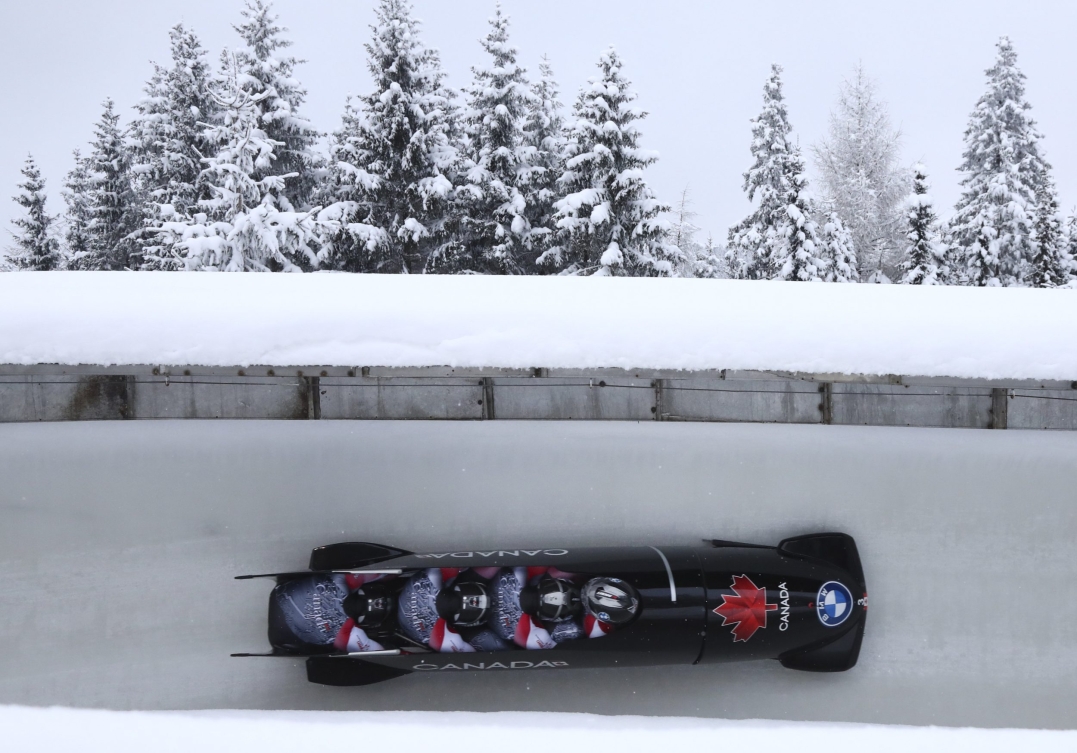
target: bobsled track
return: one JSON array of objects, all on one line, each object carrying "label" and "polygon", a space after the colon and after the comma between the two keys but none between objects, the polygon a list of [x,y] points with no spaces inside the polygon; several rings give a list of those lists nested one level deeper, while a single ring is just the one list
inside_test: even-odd
[{"label": "bobsled track", "polygon": [[[553,422],[183,422],[24,423],[0,426],[0,704],[63,705],[131,709],[540,710],[632,714],[957,725],[1065,728],[1077,725],[1077,677],[1076,434],[786,425]],[[776,662],[596,671],[493,670],[408,677],[368,688],[339,689],[308,685],[301,660],[228,658],[231,651],[264,650],[267,581],[233,581],[234,574],[304,568],[312,546],[343,540],[369,540],[418,550],[627,543],[690,544],[705,536],[771,544],[788,535],[838,529],[857,537],[867,574],[872,605],[860,665],[844,675],[814,675],[784,670]]]}]

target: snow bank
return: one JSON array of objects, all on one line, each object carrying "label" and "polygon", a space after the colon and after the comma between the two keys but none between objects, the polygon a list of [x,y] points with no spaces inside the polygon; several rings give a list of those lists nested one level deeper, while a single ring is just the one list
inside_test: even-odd
[{"label": "snow bank", "polygon": [[314,275],[93,273],[16,273],[0,275],[0,363],[137,364],[224,366],[275,365],[720,369],[996,378],[1077,379],[1077,290],[991,289],[664,279]]},{"label": "snow bank", "polygon": [[570,741],[569,749],[582,751],[747,750],[757,753],[832,753],[837,750],[869,751],[873,753],[942,752],[1009,753],[1014,750],[1034,750],[1040,753],[1077,750],[1077,731],[1001,730],[750,721],[736,722],[680,718],[605,717],[577,714],[512,713],[356,712],[126,712],[0,707],[0,725],[6,749],[42,753],[141,753],[147,749],[159,753],[232,753],[246,751],[293,753],[314,747],[319,750],[405,751],[445,749],[447,741],[465,741],[476,750],[546,747],[538,741],[549,739],[549,730],[557,729],[557,740]]}]

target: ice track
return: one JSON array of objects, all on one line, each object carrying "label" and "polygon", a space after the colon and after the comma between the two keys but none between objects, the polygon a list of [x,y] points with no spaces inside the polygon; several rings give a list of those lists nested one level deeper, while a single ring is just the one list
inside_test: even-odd
[{"label": "ice track", "polygon": [[[1077,724],[1077,588],[1077,434],[770,425],[633,423],[217,422],[192,421],[0,425],[0,704],[61,705],[130,709],[552,710],[602,713],[1069,729]],[[773,663],[612,671],[488,672],[405,678],[369,688],[336,689],[307,685],[301,661],[229,659],[229,652],[263,649],[268,582],[235,582],[233,574],[303,568],[312,546],[340,540],[378,541],[412,549],[619,543],[689,544],[705,536],[773,544],[786,535],[837,529],[857,537],[867,574],[872,606],[860,665],[848,674],[824,676],[790,672]]]}]

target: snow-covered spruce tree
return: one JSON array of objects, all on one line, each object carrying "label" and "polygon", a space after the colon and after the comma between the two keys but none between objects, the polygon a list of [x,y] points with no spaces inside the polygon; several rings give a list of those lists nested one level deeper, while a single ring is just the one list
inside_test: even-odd
[{"label": "snow-covered spruce tree", "polygon": [[945,284],[947,263],[945,251],[941,241],[938,220],[929,191],[926,168],[918,163],[913,169],[913,191],[908,200],[908,208],[906,214],[906,243],[900,268],[901,273],[900,284],[933,285]]},{"label": "snow-covered spruce tree", "polygon": [[728,279],[730,275],[725,258],[725,249],[715,242],[712,234],[708,234],[706,242],[702,245],[700,253],[696,260],[694,274],[698,278],[721,279]]},{"label": "snow-covered spruce tree", "polygon": [[73,270],[83,270],[92,268],[93,256],[91,248],[91,234],[90,225],[92,221],[91,202],[92,180],[89,162],[77,149],[73,151],[74,167],[66,175],[62,194],[65,204],[64,223],[64,241],[62,251],[65,258],[65,268]]},{"label": "snow-covered spruce tree", "polygon": [[62,260],[57,240],[53,234],[53,218],[47,213],[46,204],[45,182],[33,157],[29,155],[21,172],[25,180],[19,187],[21,191],[13,200],[24,209],[24,216],[17,217],[12,223],[18,230],[13,235],[16,247],[7,256],[16,266],[24,270],[51,271],[60,268]]},{"label": "snow-covered spruce tree", "polygon": [[783,241],[777,248],[779,255],[774,259],[780,263],[776,278],[781,280],[814,282],[824,280],[827,273],[827,260],[821,256],[822,249],[818,237],[818,225],[813,218],[814,208],[807,195],[807,179],[802,171],[792,178],[786,206],[787,221],[779,227]]},{"label": "snow-covered spruce tree", "polygon": [[327,192],[334,202],[322,213],[340,220],[340,229],[333,237],[329,267],[356,272],[423,273],[431,259],[439,260],[451,254],[452,178],[458,166],[456,111],[452,101],[453,93],[443,86],[444,77],[438,53],[423,46],[419,37],[420,25],[408,0],[379,0],[372,39],[366,46],[369,70],[376,84],[373,92],[346,107],[341,129],[335,134],[332,149],[330,185]]},{"label": "snow-covered spruce tree", "polygon": [[1054,182],[1048,170],[1040,178],[1037,188],[1034,227],[1033,253],[1028,265],[1026,281],[1030,286],[1039,288],[1056,287],[1068,283],[1070,276],[1070,266]]},{"label": "snow-covered spruce tree", "polygon": [[253,94],[247,88],[237,59],[215,101],[219,113],[218,124],[208,128],[205,137],[214,152],[201,176],[212,192],[212,198],[200,202],[201,211],[188,219],[163,223],[158,234],[165,258],[181,260],[186,269],[222,271],[302,271],[302,265],[317,266],[322,245],[323,227],[310,211],[294,211],[284,194],[287,182],[299,178],[296,174],[266,175],[281,144],[270,139],[262,128],[261,98],[268,96],[265,91]]},{"label": "snow-covered spruce tree", "polygon": [[527,115],[534,106],[526,72],[517,62],[517,53],[509,41],[509,17],[503,13],[499,1],[486,38],[480,41],[483,49],[490,56],[489,67],[473,67],[474,82],[467,92],[468,100],[464,124],[469,164],[457,194],[460,205],[459,252],[441,262],[442,271],[461,271],[498,274],[520,273],[528,264],[530,230],[524,188],[529,181],[536,149],[527,142],[524,131]]},{"label": "snow-covered spruce tree", "polygon": [[1023,282],[1026,266],[1033,253],[1036,192],[1045,167],[1039,149],[1040,136],[1030,115],[1031,106],[1025,99],[1025,77],[1017,67],[1017,57],[1009,38],[1003,37],[997,45],[998,56],[994,66],[987,71],[988,87],[972,114],[964,137],[965,149],[960,170],[966,175],[962,181],[963,193],[957,205],[951,226],[955,241],[963,251],[969,284],[980,286],[1017,285]]},{"label": "snow-covered spruce tree", "polygon": [[823,279],[828,282],[859,282],[858,262],[852,237],[839,214],[833,210],[827,213],[819,233],[819,257],[824,263],[824,272]]},{"label": "snow-covered spruce tree", "polygon": [[598,65],[601,73],[582,89],[575,106],[576,121],[570,129],[565,170],[560,183],[566,196],[556,203],[558,228],[562,237],[562,264],[569,273],[630,276],[672,276],[684,262],[684,254],[668,240],[669,223],[659,216],[670,209],[658,202],[643,176],[644,169],[657,161],[657,154],[639,148],[640,133],[635,123],[647,115],[635,105],[636,96],[622,70],[622,61],[612,47],[602,54]]},{"label": "snow-covered spruce tree", "polygon": [[82,258],[81,267],[85,269],[121,270],[130,268],[133,260],[138,263],[139,246],[136,237],[139,228],[140,208],[133,186],[129,150],[119,126],[119,118],[112,99],[105,101],[103,115],[95,128],[95,139],[92,143],[87,165],[90,175],[87,207],[89,215],[87,254]]},{"label": "snow-covered spruce tree", "polygon": [[555,202],[560,198],[558,182],[564,170],[565,145],[564,120],[558,86],[548,59],[545,55],[539,65],[540,79],[532,86],[532,105],[524,129],[527,144],[535,150],[530,171],[522,176],[522,189],[525,201],[525,215],[530,226],[528,263],[524,265],[524,273],[546,273],[558,269],[561,263],[560,247],[557,243]]},{"label": "snow-covered spruce tree", "polygon": [[828,137],[812,148],[820,174],[824,209],[835,212],[845,221],[863,270],[882,271],[892,277],[897,270],[903,245],[903,202],[908,192],[908,172],[898,165],[901,134],[892,127],[886,105],[877,99],[875,84],[866,74],[862,65],[858,64],[851,79],[847,79],[841,87],[837,104],[831,114]]},{"label": "snow-covered spruce tree", "polygon": [[1066,222],[1064,236],[1065,260],[1066,263],[1071,285],[1077,284],[1077,213],[1070,215]]},{"label": "snow-covered spruce tree", "polygon": [[806,195],[807,183],[804,164],[799,147],[793,140],[782,88],[782,68],[775,64],[764,88],[764,102],[761,114],[753,120],[751,152],[754,158],[753,165],[744,175],[744,189],[750,201],[756,202],[756,208],[747,218],[730,230],[726,255],[731,275],[741,279],[820,279],[823,273],[821,261],[817,257],[816,223],[811,219],[813,212]]},{"label": "snow-covered spruce tree", "polygon": [[[291,209],[308,210],[318,179],[319,161],[314,149],[320,135],[308,120],[298,113],[308,94],[296,77],[295,68],[304,61],[284,53],[293,43],[283,36],[289,29],[277,25],[278,17],[272,13],[272,3],[265,0],[246,0],[242,23],[234,27],[245,43],[245,48],[234,54],[242,73],[242,86],[257,103],[260,127],[269,141],[277,143],[274,161],[257,167],[256,178],[295,174],[295,178],[288,179],[283,195]],[[232,64],[227,54],[222,59],[225,69]]]},{"label": "snow-covered spruce tree", "polygon": [[143,269],[170,269],[176,260],[161,258],[162,249],[156,246],[157,231],[163,222],[189,217],[198,210],[198,202],[209,198],[208,188],[200,179],[203,168],[202,159],[210,154],[205,138],[205,124],[213,119],[214,107],[211,91],[213,78],[200,43],[195,33],[178,24],[170,32],[172,64],[170,68],[155,65],[155,72],[145,88],[145,97],[136,107],[138,114],[130,129],[133,145],[132,166],[142,205]]}]

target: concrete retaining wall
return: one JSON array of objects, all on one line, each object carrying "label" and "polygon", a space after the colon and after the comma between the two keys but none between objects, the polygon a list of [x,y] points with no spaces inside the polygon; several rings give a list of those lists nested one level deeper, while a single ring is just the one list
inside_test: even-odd
[{"label": "concrete retaining wall", "polygon": [[137,366],[74,367],[46,366],[0,366],[0,422],[160,419],[430,420],[577,420],[734,422],[1014,429],[1077,429],[1077,383],[950,380],[898,376],[866,377],[748,372],[694,372],[502,370],[253,367],[232,369]]}]

